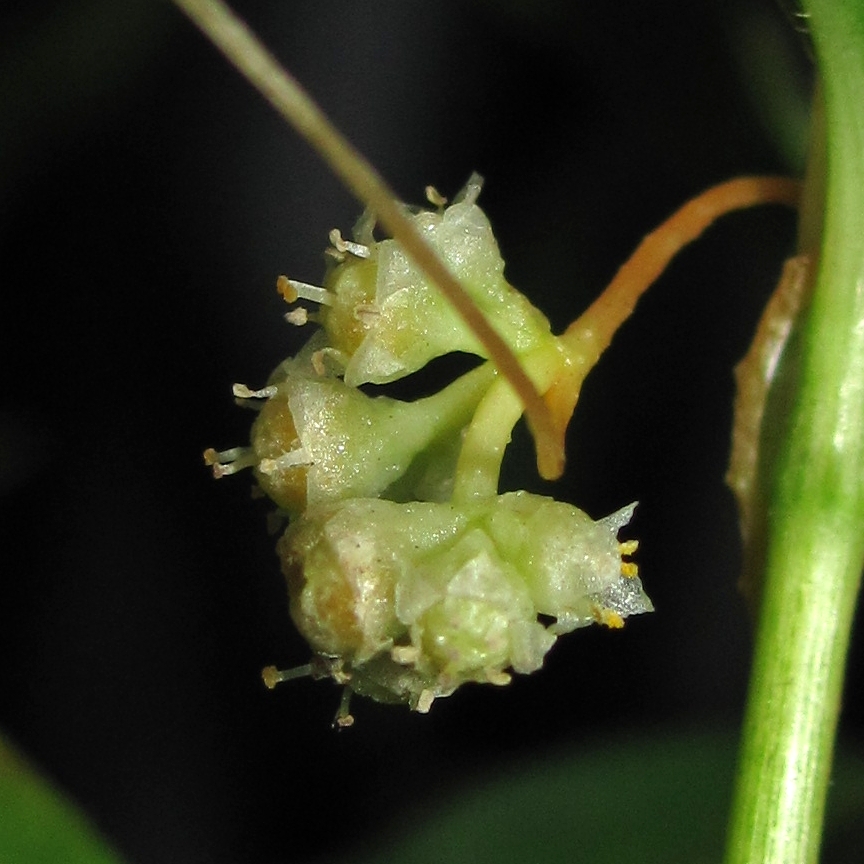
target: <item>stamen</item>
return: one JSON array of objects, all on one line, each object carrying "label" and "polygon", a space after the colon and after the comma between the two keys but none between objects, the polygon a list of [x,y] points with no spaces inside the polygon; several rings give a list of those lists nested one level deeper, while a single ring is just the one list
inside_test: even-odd
[{"label": "stamen", "polygon": [[474,171],[470,176],[464,188],[458,194],[454,200],[454,203],[465,203],[471,205],[476,203],[482,189],[483,181],[483,177]]},{"label": "stamen", "polygon": [[639,546],[639,541],[634,539],[623,541],[618,543],[620,555],[622,556],[620,568],[621,575],[627,578],[636,578],[638,575],[638,566],[635,562],[629,561],[624,561],[623,558],[635,554]]},{"label": "stamen", "polygon": [[318,377],[323,377],[326,373],[326,369],[324,361],[325,353],[325,349],[322,349],[314,352],[311,356],[310,360],[313,370]]},{"label": "stamen", "polygon": [[302,447],[287,452],[274,459],[262,459],[258,465],[259,470],[268,476],[280,471],[296,467],[313,465],[313,462],[307,450]]},{"label": "stamen", "polygon": [[336,250],[341,253],[347,252],[356,257],[365,259],[370,257],[371,252],[369,247],[360,243],[343,239],[338,228],[335,228],[330,231],[329,238],[331,243]]},{"label": "stamen", "polygon": [[314,672],[312,663],[286,670],[279,670],[274,666],[268,666],[262,669],[262,679],[266,687],[271,690],[279,683],[304,677],[312,677]]},{"label": "stamen", "polygon": [[203,456],[206,465],[212,466],[213,475],[216,479],[233,474],[245,468],[253,466],[257,460],[254,451],[251,447],[237,447],[222,451],[217,451],[211,447],[205,450]]},{"label": "stamen", "polygon": [[625,561],[624,557],[628,555],[634,555],[639,548],[639,540],[623,540],[618,542],[618,551],[621,556],[621,575],[628,579],[635,579],[639,574],[639,565],[634,561]]},{"label": "stamen", "polygon": [[620,614],[612,610],[595,606],[593,610],[593,615],[596,621],[612,629],[620,629],[624,627],[624,621]]},{"label": "stamen", "polygon": [[334,720],[334,727],[339,728],[347,728],[353,725],[354,721],[354,717],[350,713],[350,702],[353,692],[351,688],[346,686],[343,690],[338,711]]},{"label": "stamen", "polygon": [[327,346],[312,353],[310,359],[311,366],[315,374],[321,377],[328,375],[328,367],[340,376],[343,373],[349,358],[340,350]]},{"label": "stamen", "polygon": [[428,202],[432,205],[440,209],[444,207],[447,203],[448,199],[442,195],[434,186],[430,185],[425,187],[425,195]]},{"label": "stamen", "polygon": [[433,691],[429,689],[423,689],[418,697],[415,709],[418,713],[428,713],[435,699],[435,695]]},{"label": "stamen", "polygon": [[374,230],[376,222],[376,218],[374,214],[370,209],[366,208],[359,217],[352,230],[354,240],[371,248],[375,242],[374,237]]},{"label": "stamen", "polygon": [[378,306],[370,304],[356,304],[354,311],[354,317],[363,324],[368,327],[374,326],[380,316],[381,312]]},{"label": "stamen", "polygon": [[284,315],[285,320],[290,324],[300,327],[308,323],[309,319],[308,309],[299,306]]},{"label": "stamen", "polygon": [[278,388],[274,385],[267,386],[258,390],[252,390],[242,383],[235,383],[232,387],[233,395],[238,398],[245,399],[269,399],[278,392]]},{"label": "stamen", "polygon": [[289,279],[283,275],[279,275],[276,285],[277,290],[288,303],[293,303],[300,299],[304,299],[322,305],[333,305],[333,294],[325,288],[307,283]]},{"label": "stamen", "polygon": [[295,303],[299,295],[289,279],[283,275],[277,276],[276,287],[278,292],[287,303]]}]

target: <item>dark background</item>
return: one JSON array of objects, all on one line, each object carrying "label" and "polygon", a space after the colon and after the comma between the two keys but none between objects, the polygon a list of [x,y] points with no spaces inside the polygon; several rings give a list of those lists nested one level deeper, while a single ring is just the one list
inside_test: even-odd
[{"label": "dark background", "polygon": [[[560,641],[541,672],[502,689],[469,687],[435,705],[429,716],[358,700],[354,729],[337,735],[328,726],[339,697],[333,685],[303,681],[268,693],[259,680],[261,666],[305,663],[309,653],[291,626],[263,502],[250,502],[248,476],[214,482],[200,460],[202,449],[245,443],[251,416],[232,405],[231,382],[261,385],[272,367],[299,345],[273,284],[278,273],[315,282],[330,227],[349,229],[360,209],[317,158],[170,4],[157,0],[64,2],[0,12],[0,256],[3,392],[0,408],[0,725],[81,803],[133,862],[279,862],[331,856],[392,826],[485,771],[566,744],[582,746],[617,731],[702,725],[735,728],[742,707],[750,646],[749,620],[734,587],[741,561],[734,503],[723,483],[731,418],[732,376],[783,260],[794,248],[794,218],[777,207],[728,218],[678,259],[643,302],[589,380],[571,429],[568,474],[555,488],[536,480],[524,432],[517,435],[504,483],[566,498],[598,517],[638,498],[639,566],[658,611],[616,632],[588,629]],[[427,182],[452,196],[475,168],[487,178],[481,201],[496,229],[511,279],[562,328],[600,291],[642,236],[691,195],[739,173],[801,173],[809,84],[804,42],[770,2],[449,2],[238,2],[237,7],[405,200],[420,202]],[[843,718],[844,735],[861,740],[862,710],[850,700]],[[861,692],[860,639],[851,657],[849,693]]]}]

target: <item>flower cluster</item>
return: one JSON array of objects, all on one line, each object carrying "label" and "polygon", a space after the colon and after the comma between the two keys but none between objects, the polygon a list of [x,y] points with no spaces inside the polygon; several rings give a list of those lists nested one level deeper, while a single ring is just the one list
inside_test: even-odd
[{"label": "flower cluster", "polygon": [[[294,671],[263,670],[267,685],[303,674],[332,678],[346,687],[337,723],[349,724],[348,699],[352,691],[422,711],[466,682],[508,683],[511,673],[535,672],[560,634],[596,622],[619,628],[627,616],[652,610],[631,560],[636,541],[618,542],[617,533],[630,520],[635,504],[596,522],[574,506],[524,492],[497,494],[501,457],[523,407],[491,362],[484,362],[432,396],[410,402],[366,393],[362,385],[389,383],[418,371],[434,358],[458,350],[486,359],[482,345],[440,292],[394,240],[373,238],[374,220],[367,214],[358,222],[351,241],[332,231],[328,270],[322,287],[280,278],[276,285],[288,302],[311,301],[320,307],[315,313],[295,304],[286,317],[297,325],[311,320],[320,327],[298,354],[282,363],[260,391],[235,384],[234,395],[259,407],[249,446],[204,454],[217,477],[250,467],[260,488],[290,520],[277,548],[287,583],[292,618],[314,652],[313,663]],[[450,207],[431,190],[432,208],[411,212],[415,227],[463,285],[471,299],[510,348],[541,393],[552,392],[580,363],[570,344],[553,335],[544,316],[504,279],[504,265],[486,216],[476,203],[482,181],[475,174]]]}]

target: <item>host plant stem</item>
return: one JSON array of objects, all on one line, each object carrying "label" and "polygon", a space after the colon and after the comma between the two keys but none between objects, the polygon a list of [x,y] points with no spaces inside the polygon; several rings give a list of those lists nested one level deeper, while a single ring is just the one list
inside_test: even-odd
[{"label": "host plant stem", "polygon": [[[824,195],[805,195],[806,207],[823,211],[802,213],[802,252],[818,262],[810,307],[801,323],[796,394],[788,418],[767,418],[782,428],[784,439],[770,477],[766,565],[740,766],[725,864],[815,864],[818,857],[849,640],[864,556],[864,222],[864,75],[864,7],[859,0],[805,0],[824,97],[824,125],[818,109],[811,159],[825,168],[810,180],[825,189]],[[823,224],[820,248],[814,248],[811,226]]]}]

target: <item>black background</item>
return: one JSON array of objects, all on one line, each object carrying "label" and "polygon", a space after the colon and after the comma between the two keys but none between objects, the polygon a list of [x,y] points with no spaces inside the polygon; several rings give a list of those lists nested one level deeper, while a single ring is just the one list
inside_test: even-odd
[{"label": "black background", "polygon": [[[251,415],[233,406],[230,383],[262,384],[271,368],[299,345],[273,286],[277,273],[316,282],[329,228],[349,229],[360,208],[312,153],[169,3],[40,3],[2,13],[0,265],[4,387],[0,412],[2,543],[0,560],[0,725],[83,804],[133,862],[283,862],[335,854],[492,767],[567,742],[584,745],[617,729],[737,724],[743,701],[750,644],[748,616],[734,588],[741,559],[733,501],[723,482],[731,419],[732,367],[744,350],[784,257],[794,249],[794,217],[780,208],[763,208],[726,219],[673,264],[626,325],[588,382],[571,429],[567,475],[555,488],[536,480],[524,431],[517,434],[504,482],[572,501],[597,518],[637,498],[641,570],[658,611],[618,632],[587,630],[559,642],[542,672],[502,689],[471,687],[437,703],[429,716],[358,700],[354,729],[337,735],[329,726],[339,695],[329,683],[299,682],[268,693],[259,680],[261,666],[305,663],[308,651],[292,629],[262,502],[250,502],[246,476],[214,482],[200,460],[202,449],[244,443]],[[533,3],[305,2],[237,4],[239,9],[404,199],[420,202],[427,182],[452,196],[475,168],[487,178],[481,201],[496,229],[511,279],[562,328],[599,292],[641,237],[687,198],[736,173],[801,172],[809,85],[804,43],[771,3]],[[843,719],[845,735],[861,738],[861,707],[850,702]],[[849,692],[861,691],[860,645],[851,657]]]}]

